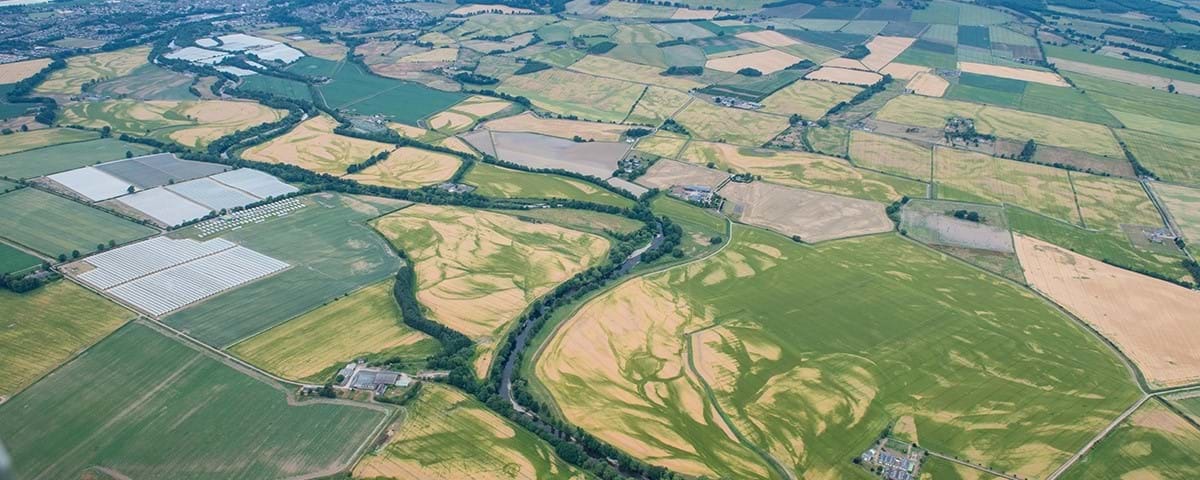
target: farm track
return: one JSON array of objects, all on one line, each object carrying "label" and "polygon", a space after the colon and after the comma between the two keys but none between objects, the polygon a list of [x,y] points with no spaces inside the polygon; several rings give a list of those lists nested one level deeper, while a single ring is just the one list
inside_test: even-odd
[{"label": "farm track", "polygon": [[932,451],[926,450],[927,454],[962,466],[986,473],[994,476],[1012,480],[1023,480],[1019,477],[1003,473],[980,465],[970,463],[951,456]]}]

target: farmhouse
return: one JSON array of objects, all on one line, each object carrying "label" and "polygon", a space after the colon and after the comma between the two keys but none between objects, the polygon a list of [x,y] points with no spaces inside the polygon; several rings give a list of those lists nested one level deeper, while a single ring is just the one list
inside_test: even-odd
[{"label": "farmhouse", "polygon": [[390,386],[406,387],[411,384],[412,378],[406,373],[368,367],[361,361],[349,363],[338,372],[338,377],[342,379],[341,383],[337,386],[344,389],[373,391],[377,395],[383,395]]}]

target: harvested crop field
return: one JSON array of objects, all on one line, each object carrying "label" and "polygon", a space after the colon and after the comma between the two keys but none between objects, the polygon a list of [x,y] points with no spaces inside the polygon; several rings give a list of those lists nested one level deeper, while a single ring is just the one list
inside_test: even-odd
[{"label": "harvested crop field", "polygon": [[931,68],[929,67],[892,62],[880,70],[878,73],[890,75],[895,79],[906,80],[912,79],[918,74],[924,72],[930,72]]},{"label": "harvested crop field", "polygon": [[884,205],[874,202],[815,192],[763,182],[742,183],[732,182],[720,190],[720,195],[727,200],[724,209],[740,222],[772,230],[807,243],[814,243],[836,239],[891,231],[894,225],[884,212]]},{"label": "harvested crop field", "polygon": [[1186,480],[1200,477],[1200,466],[1194,460],[1200,457],[1200,433],[1192,423],[1156,400],[1149,400],[1103,439],[1060,478],[1068,480],[1087,480],[1101,478],[1116,478],[1134,480]]},{"label": "harvested crop field", "polygon": [[326,304],[235,345],[228,350],[241,358],[280,377],[319,383],[329,379],[331,371],[359,358],[397,357],[417,359],[435,352],[438,348],[437,341],[428,336],[405,325],[393,296],[393,279],[369,286]]},{"label": "harvested crop field", "polygon": [[799,114],[805,119],[812,120],[822,118],[828,110],[840,102],[848,101],[861,91],[860,87],[824,82],[799,80],[779,90],[762,101],[764,111],[786,115]]},{"label": "harvested crop field", "polygon": [[411,147],[400,147],[390,152],[386,158],[356,173],[346,175],[345,178],[369,185],[376,185],[406,189],[441,183],[452,177],[461,164],[461,160],[453,155]]},{"label": "harvested crop field", "polygon": [[1086,322],[1114,343],[1134,362],[1151,385],[1164,387],[1194,382],[1200,375],[1200,331],[1195,328],[1195,307],[1200,301],[1200,293],[1179,286],[1106,264],[1030,237],[1016,236],[1016,249],[1031,286],[1049,297]]},{"label": "harvested crop field", "polygon": [[698,165],[666,159],[660,159],[641,176],[634,180],[639,184],[650,188],[667,189],[673,186],[706,186],[713,189],[729,178],[729,174],[718,170],[711,169]]},{"label": "harvested crop field", "polygon": [[643,137],[636,143],[634,148],[636,151],[669,158],[674,158],[689,140],[685,137],[664,130],[660,130],[649,136]]},{"label": "harvested crop field", "polygon": [[589,55],[569,65],[568,69],[602,78],[634,82],[685,91],[705,85],[689,76],[670,76],[662,75],[663,67],[649,66],[598,55]]},{"label": "harvested crop field", "polygon": [[949,82],[943,78],[935,74],[928,72],[922,72],[917,74],[910,80],[906,86],[907,89],[912,90],[915,94],[932,97],[942,97],[949,87]]},{"label": "harvested crop field", "polygon": [[1060,87],[1066,87],[1070,86],[1062,77],[1055,73],[1047,71],[1032,70],[1020,68],[969,62],[958,62],[958,69],[964,72],[1023,81],[1031,82]]},{"label": "harvested crop field", "polygon": [[581,143],[559,138],[529,133],[490,132],[490,136],[471,137],[466,140],[474,147],[483,151],[493,151],[500,160],[510,162],[534,169],[561,169],[592,176],[602,179],[609,178],[617,168],[617,163],[625,154],[629,147],[625,143],[607,142],[587,142]]},{"label": "harvested crop field", "polygon": [[413,402],[409,404],[402,420],[391,427],[392,435],[382,448],[365,456],[353,469],[353,478],[463,478],[495,480],[508,479],[585,479],[586,475],[557,457],[551,447],[538,437],[498,415],[477,400],[449,386],[431,382],[420,385],[421,391]]},{"label": "harvested crop field", "polygon": [[1165,90],[1168,85],[1174,84],[1177,90],[1183,93],[1195,96],[1200,96],[1200,84],[1191,82],[1174,80],[1161,76],[1107,67],[1059,58],[1050,57],[1046,59],[1058,68],[1067,71],[1081,73],[1128,84]]},{"label": "harvested crop field", "polygon": [[512,105],[508,101],[479,96],[472,96],[446,110],[435,114],[424,120],[424,124],[435,130],[447,134],[451,134],[467,130],[475,125],[478,121],[502,111]]},{"label": "harvested crop field", "polygon": [[921,197],[926,189],[924,183],[855,168],[845,160],[818,154],[793,151],[781,151],[741,147],[725,144],[692,141],[680,156],[681,160],[703,165],[713,163],[716,168],[723,170],[731,168],[737,172],[746,172],[761,176],[765,180],[776,183],[846,196],[888,203],[904,196]]},{"label": "harvested crop field", "polygon": [[338,135],[334,133],[337,123],[333,118],[321,114],[303,122],[284,135],[275,138],[266,143],[254,146],[244,151],[241,155],[246,159],[270,163],[281,163],[293,165],[320,173],[326,173],[337,176],[344,174],[350,165],[362,162],[371,156],[392,149],[391,145],[373,141]]},{"label": "harvested crop field", "polygon": [[526,112],[519,115],[493,120],[485,123],[481,128],[498,132],[521,132],[534,133],[568,139],[578,136],[586,140],[592,140],[604,142],[615,142],[620,140],[627,128],[619,125],[603,123],[538,117],[531,112]]},{"label": "harvested crop field", "polygon": [[23,460],[14,463],[15,474],[25,478],[76,478],[101,465],[116,478],[161,478],[178,476],[236,478],[273,478],[320,475],[349,467],[358,449],[365,444],[388,416],[388,409],[375,405],[330,403],[310,400],[298,405],[291,389],[246,372],[169,337],[144,323],[131,323],[0,407],[0,430],[12,455]]},{"label": "harvested crop field", "polygon": [[[901,228],[907,231],[908,236],[927,244],[1009,253],[1014,253],[1013,241],[1005,220],[1003,208],[994,206],[947,201],[918,199],[906,203],[901,213]],[[962,210],[979,214],[982,220],[976,222],[954,217],[951,212]]]},{"label": "harvested crop field", "polygon": [[220,100],[188,101],[153,100],[149,101],[110,100],[99,102],[78,104],[65,109],[62,116],[62,122],[93,128],[111,127],[114,131],[139,136],[147,136],[165,141],[173,141],[188,147],[202,148],[221,137],[234,132],[282,119],[287,111],[267,107],[256,102]]},{"label": "harvested crop field", "polygon": [[79,351],[107,335],[136,315],[116,304],[69,281],[54,281],[32,292],[18,294],[5,290],[0,291],[0,308],[6,315],[5,326],[0,332],[0,400],[9,397],[68,359]]},{"label": "harvested crop field", "polygon": [[1084,224],[1088,229],[1120,232],[1123,225],[1133,225],[1156,228],[1163,227],[1162,218],[1140,183],[1131,180],[1107,177],[1072,171],[1070,175],[1080,213]]},{"label": "harvested crop field", "polygon": [[758,31],[750,31],[739,33],[735,37],[754,42],[769,47],[780,47],[797,44],[798,41],[781,33],[771,30],[760,30]]},{"label": "harvested crop field", "polygon": [[784,69],[801,61],[802,58],[777,50],[766,50],[762,51],[709,59],[704,67],[716,70],[728,72],[736,72],[744,68],[752,68],[764,74],[770,74]]},{"label": "harvested crop field", "polygon": [[496,90],[505,93],[528,98],[535,106],[563,115],[574,115],[582,119],[616,122],[623,120],[646,87],[639,84],[564,70],[550,69],[523,75],[514,75],[504,80]]},{"label": "harvested crop field", "polygon": [[126,75],[146,63],[151,49],[149,45],[108,52],[103,52],[67,58],[67,68],[52,72],[47,79],[36,87],[35,92],[68,95],[80,93],[82,86],[93,79],[110,79]]},{"label": "harvested crop field", "polygon": [[974,119],[976,129],[981,133],[1022,141],[1033,139],[1038,143],[1070,148],[1099,155],[1119,158],[1124,154],[1107,126],[996,107],[915,95],[902,95],[888,102],[876,115],[877,119],[903,124],[938,129],[944,128],[947,119],[954,116]]},{"label": "harvested crop field", "polygon": [[931,181],[933,151],[931,147],[902,139],[853,129],[850,135],[849,155],[854,164],[923,181]]},{"label": "harvested crop field", "polygon": [[700,139],[725,142],[740,145],[757,147],[767,142],[786,129],[789,125],[787,117],[734,108],[717,106],[704,101],[694,100],[673,118],[682,125],[695,137]]},{"label": "harvested crop field", "polygon": [[[1136,399],[1139,394],[1122,366],[1105,346],[1041,299],[1005,281],[890,234],[801,246],[778,234],[737,226],[726,248],[706,261],[624,282],[585,304],[558,328],[535,360],[536,377],[568,420],[636,457],[688,475],[739,478],[775,477],[768,463],[750,445],[793,472],[825,478],[853,478],[862,472],[846,459],[857,455],[895,418],[910,415],[921,446],[1026,477],[1044,477]],[[918,338],[904,333],[920,327]]]},{"label": "harvested crop field", "polygon": [[862,64],[871,70],[875,71],[879,71],[891,62],[916,41],[916,38],[898,37],[890,37],[881,35],[874,38],[865,45],[871,54],[861,59]]},{"label": "harvested crop field", "polygon": [[1191,188],[1163,183],[1154,183],[1152,188],[1165,204],[1169,213],[1186,239],[1190,242],[1200,242],[1200,189]]},{"label": "harvested crop field", "polygon": [[672,116],[690,101],[691,97],[687,94],[676,90],[650,85],[645,91],[623,123],[628,124],[639,124],[653,126],[658,126],[666,119]]},{"label": "harvested crop field", "polygon": [[1071,186],[1067,171],[1050,167],[1002,159],[974,152],[954,149],[939,146],[934,149],[934,178],[941,196],[947,199],[993,203],[1006,203],[1015,204],[1036,212],[1071,223],[1079,222],[1074,192]]},{"label": "harvested crop field", "polygon": [[602,259],[609,247],[609,241],[601,237],[543,223],[529,223],[508,215],[456,207],[416,205],[374,221],[373,225],[396,246],[406,251],[414,266],[418,288],[415,296],[430,310],[430,318],[470,337],[479,344],[475,372],[481,378],[486,375],[496,348],[513,321],[528,305],[557,285]]},{"label": "harvested crop field", "polygon": [[0,64],[0,84],[10,84],[19,82],[37,73],[51,63],[51,59],[47,58],[40,58],[10,63]]},{"label": "harvested crop field", "polygon": [[806,75],[805,78],[809,80],[815,80],[826,81],[839,84],[846,84],[864,86],[868,86],[873,85],[882,79],[882,76],[877,73],[838,67],[832,67],[824,66]]}]

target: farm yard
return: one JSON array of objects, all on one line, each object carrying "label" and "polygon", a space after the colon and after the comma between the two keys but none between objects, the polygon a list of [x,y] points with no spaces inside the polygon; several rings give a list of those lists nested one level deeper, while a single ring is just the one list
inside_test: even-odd
[{"label": "farm yard", "polygon": [[528,223],[510,215],[459,208],[418,205],[375,220],[372,225],[397,247],[403,249],[414,263],[418,300],[430,308],[430,318],[472,338],[479,344],[475,365],[475,373],[482,378],[488,371],[498,342],[516,317],[532,302],[558,284],[602,259],[611,244],[607,239],[545,223]]},{"label": "farm yard", "polygon": [[[0,407],[0,431],[12,456],[23,460],[14,466],[17,476],[63,478],[95,471],[98,464],[123,476],[153,477],[189,471],[210,472],[214,463],[222,465],[221,475],[230,478],[261,478],[338,471],[352,462],[357,450],[389,415],[380,407],[342,405],[313,401],[298,403],[289,391],[264,379],[252,376],[139,322],[125,327]],[[323,435],[302,435],[306,431],[322,431]]]}]

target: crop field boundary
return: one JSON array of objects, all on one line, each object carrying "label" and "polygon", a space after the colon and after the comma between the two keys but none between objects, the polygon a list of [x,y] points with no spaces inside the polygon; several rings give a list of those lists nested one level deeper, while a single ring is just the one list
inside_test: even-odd
[{"label": "crop field boundary", "polygon": [[[762,458],[774,470],[782,477],[791,480],[797,480],[794,472],[782,464],[779,460],[746,437],[728,416],[712,389],[707,381],[696,367],[693,342],[694,335],[703,331],[721,326],[720,322],[689,332],[684,332],[683,337],[686,350],[688,368],[697,379],[704,391],[705,395],[712,404],[718,415],[727,428],[732,432],[739,442]],[[730,231],[728,240],[732,241],[732,232]]]},{"label": "crop field boundary", "polygon": [[1066,170],[1068,182],[1071,188],[1077,214],[1080,224],[1084,229],[1088,229],[1085,218],[1082,213],[1082,209],[1079,204],[1079,195],[1074,183],[1073,176],[1070,170]]}]

